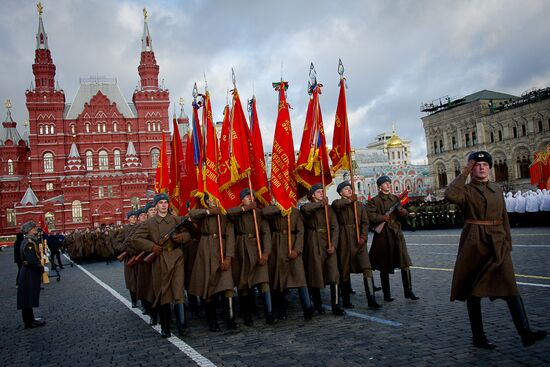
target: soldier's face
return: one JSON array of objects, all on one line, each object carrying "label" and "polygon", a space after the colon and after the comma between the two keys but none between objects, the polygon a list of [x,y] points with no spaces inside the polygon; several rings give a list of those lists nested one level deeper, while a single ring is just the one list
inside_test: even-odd
[{"label": "soldier's face", "polygon": [[350,186],[345,186],[341,191],[341,196],[345,198],[350,198],[352,195],[352,191]]},{"label": "soldier's face", "polygon": [[251,195],[246,195],[242,200],[242,204],[246,206],[251,205],[252,202]]},{"label": "soldier's face", "polygon": [[472,169],[472,176],[475,180],[480,181],[487,181],[489,176],[490,170],[489,164],[486,162],[482,161],[480,162],[476,162],[476,163]]},{"label": "soldier's face", "polygon": [[131,215],[133,216],[130,216],[129,221],[129,223],[134,224],[136,223],[137,219],[135,215]]},{"label": "soldier's face", "polygon": [[324,197],[324,194],[323,189],[318,189],[313,193],[313,197],[315,201],[322,201]]},{"label": "soldier's face", "polygon": [[146,219],[147,217],[149,218],[153,217],[157,215],[157,208],[155,207],[150,207],[145,215]]},{"label": "soldier's face", "polygon": [[168,201],[166,200],[159,200],[156,206],[157,210],[157,214],[162,216],[166,214],[167,214],[169,206]]},{"label": "soldier's face", "polygon": [[384,182],[380,187],[380,191],[381,191],[386,194],[390,192],[391,187],[391,183],[389,182]]}]

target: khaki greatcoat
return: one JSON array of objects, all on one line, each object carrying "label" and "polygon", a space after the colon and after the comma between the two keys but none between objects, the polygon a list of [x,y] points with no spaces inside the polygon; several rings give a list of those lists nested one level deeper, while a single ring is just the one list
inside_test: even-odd
[{"label": "khaki greatcoat", "polygon": [[369,223],[365,206],[361,202],[356,202],[357,212],[357,220],[359,224],[359,236],[366,242],[360,249],[358,246],[353,202],[345,198],[334,200],[332,206],[336,214],[339,226],[339,242],[337,251],[339,268],[341,281],[346,282],[350,280],[350,273],[363,273],[363,270],[371,269],[371,265],[367,249],[366,243],[368,235],[368,229]]},{"label": "khaki greatcoat", "polygon": [[[304,261],[307,283],[308,287],[321,288],[330,283],[337,284],[339,281],[339,274],[336,251],[331,255],[327,254],[328,241],[326,220],[324,207],[322,202],[309,203],[304,204],[301,208],[301,211],[304,216],[305,233],[304,254]],[[338,246],[339,228],[336,216],[332,208],[328,206],[330,233],[333,247],[337,250]]]},{"label": "khaki greatcoat", "polygon": [[451,292],[451,301],[458,300],[463,301],[469,296],[498,298],[496,297],[519,296],[511,257],[512,245],[509,222],[502,190],[496,185],[490,182],[486,184],[474,180],[466,185],[467,175],[461,174],[449,185],[445,193],[446,199],[458,205],[464,214],[465,220],[489,221],[496,220],[501,220],[503,224],[487,225],[465,223],[461,236],[453,276]]},{"label": "khaki greatcoat", "polygon": [[272,205],[264,208],[261,212],[270,225],[272,237],[272,247],[271,254],[268,261],[269,270],[270,286],[272,290],[281,291],[292,288],[301,288],[307,286],[304,266],[302,254],[304,250],[304,226],[299,209],[293,208],[290,214],[291,248],[297,252],[298,256],[294,259],[288,259],[288,216],[282,216],[281,212],[277,206]]},{"label": "khaki greatcoat", "polygon": [[[206,215],[206,209],[192,209],[189,214],[193,222],[200,223],[201,232],[201,236],[197,251],[189,286],[189,293],[207,300],[217,293],[234,289],[231,267],[225,271],[221,271],[220,250],[220,246],[218,232],[218,224],[217,215]],[[224,257],[235,258],[235,242],[233,225],[224,215],[220,215],[222,238]]]},{"label": "khaki greatcoat", "polygon": [[[403,269],[412,265],[401,228],[401,224],[397,218],[397,209],[390,214],[390,221],[386,223],[380,234],[374,232],[373,239],[369,254],[370,260],[373,268],[382,272],[393,274],[395,268]],[[383,215],[397,202],[399,202],[399,198],[391,193],[387,195],[380,193],[367,203],[368,218],[372,226],[376,226],[383,221]]]},{"label": "khaki greatcoat", "polygon": [[128,253],[124,259],[124,276],[126,288],[132,292],[136,292],[137,288],[137,274],[138,268],[137,266],[129,267],[127,263],[137,253],[134,249],[128,246],[130,236],[135,229],[137,225],[135,224],[126,224],[122,229],[118,231],[116,239],[122,252],[126,251]]}]

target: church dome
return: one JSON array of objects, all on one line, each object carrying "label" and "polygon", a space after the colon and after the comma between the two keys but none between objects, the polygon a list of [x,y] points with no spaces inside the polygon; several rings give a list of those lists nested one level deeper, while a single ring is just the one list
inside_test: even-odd
[{"label": "church dome", "polygon": [[400,148],[404,146],[402,141],[398,135],[393,130],[391,138],[387,141],[386,146],[388,148]]}]

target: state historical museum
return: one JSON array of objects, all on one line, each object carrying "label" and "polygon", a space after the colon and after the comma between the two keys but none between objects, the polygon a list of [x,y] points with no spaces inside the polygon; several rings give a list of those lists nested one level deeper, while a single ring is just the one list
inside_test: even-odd
[{"label": "state historical museum", "polygon": [[9,101],[6,103],[7,113],[0,132],[0,235],[15,234],[24,221],[44,218],[50,229],[62,231],[124,222],[127,210],[146,204],[146,192],[154,188],[155,171],[163,132],[169,130],[169,92],[158,84],[159,66],[156,62],[145,13],[144,27],[138,71],[140,84],[133,93],[132,102],[126,101],[115,79],[99,78],[81,79],[79,88],[72,102],[67,103],[64,92],[56,86],[55,76],[56,70],[42,18],[42,10],[39,6],[39,19],[33,70],[34,82],[26,93],[26,104],[29,115],[29,131],[21,137],[11,116]]}]

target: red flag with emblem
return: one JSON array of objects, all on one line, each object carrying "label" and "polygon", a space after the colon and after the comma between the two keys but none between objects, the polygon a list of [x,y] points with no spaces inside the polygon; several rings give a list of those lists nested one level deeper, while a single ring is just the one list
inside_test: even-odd
[{"label": "red flag with emblem", "polygon": [[332,181],[332,177],[328,159],[328,155],[326,147],[326,142],[319,99],[319,95],[321,92],[321,85],[315,82],[310,89],[311,94],[306,117],[299,154],[296,164],[295,175],[298,185],[298,198],[306,195],[312,185],[322,182],[321,172],[324,176],[324,186],[329,185]]},{"label": "red flag with emblem", "polygon": [[334,174],[341,169],[351,171],[351,149],[347,113],[345,89],[345,78],[341,76],[340,83],[340,89],[335,118],[332,149],[329,154],[332,161],[332,170]]},{"label": "red flag with emblem", "polygon": [[283,215],[288,215],[297,204],[296,181],[293,173],[295,168],[295,158],[292,131],[290,119],[289,108],[286,98],[285,91],[288,87],[288,82],[281,81],[280,83],[273,83],[274,88],[279,92],[278,112],[275,129],[272,153],[271,178],[271,193]]},{"label": "red flag with emblem", "polygon": [[191,194],[194,197],[203,197],[204,193],[204,181],[202,173],[203,161],[204,154],[203,147],[204,149],[203,136],[198,115],[198,111],[201,106],[195,101],[193,101],[192,106],[193,106],[192,125],[193,130],[192,135],[193,158],[190,162],[193,166],[192,168],[195,173],[195,180]]},{"label": "red flag with emblem", "polygon": [[[218,166],[219,160],[219,154],[218,141],[213,121],[211,104],[209,92],[207,90],[204,97],[203,112],[203,125],[205,125],[206,134],[205,139],[205,162],[203,166],[204,189],[204,193],[208,195],[209,199],[216,203],[217,205],[221,205],[220,200],[218,181],[219,182]],[[202,202],[206,205],[203,198]]]},{"label": "red flag with emblem", "polygon": [[175,213],[180,215],[182,208],[185,204],[183,200],[181,188],[181,163],[184,159],[183,154],[183,148],[175,115],[174,114],[173,121],[174,129],[171,144],[170,169],[170,178],[169,189],[170,203]]},{"label": "red flag with emblem", "polygon": [[262,204],[266,206],[271,204],[271,196],[269,190],[266,169],[262,139],[256,106],[256,99],[254,96],[250,102],[250,126],[251,139],[249,139],[251,174],[251,180],[252,186],[255,196]]},{"label": "red flag with emblem", "polygon": [[169,180],[168,161],[166,143],[164,133],[162,133],[162,137],[160,155],[159,155],[156,169],[155,184],[155,193],[169,193]]}]

